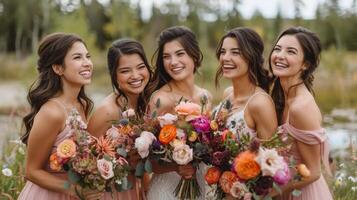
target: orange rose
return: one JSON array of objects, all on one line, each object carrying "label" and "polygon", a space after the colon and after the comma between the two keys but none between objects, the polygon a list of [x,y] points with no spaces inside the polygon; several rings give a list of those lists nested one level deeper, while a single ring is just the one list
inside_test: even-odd
[{"label": "orange rose", "polygon": [[73,157],[75,155],[76,151],[76,145],[73,140],[69,139],[65,139],[58,145],[57,150],[57,156],[58,156],[63,159]]},{"label": "orange rose", "polygon": [[166,125],[164,126],[163,126],[159,134],[159,141],[163,144],[168,144],[176,137],[176,133],[177,131],[175,126],[173,125]]},{"label": "orange rose", "polygon": [[255,177],[258,176],[261,170],[259,164],[255,161],[256,155],[253,153],[249,151],[245,151],[241,153],[234,159],[234,166],[233,164],[234,169],[240,179],[247,180]]},{"label": "orange rose", "polygon": [[297,170],[299,174],[303,177],[305,177],[305,178],[310,176],[311,174],[310,170],[307,168],[305,164],[300,164],[297,166]]},{"label": "orange rose", "polygon": [[200,115],[201,107],[197,104],[189,102],[180,102],[180,104],[175,107],[175,111],[178,115],[182,115],[187,116],[186,119],[186,121],[190,121],[191,120],[195,118],[193,117]]},{"label": "orange rose", "polygon": [[208,169],[205,176],[205,179],[208,185],[214,184],[218,182],[221,175],[221,173],[219,169],[219,168],[216,167],[212,167]]},{"label": "orange rose", "polygon": [[221,187],[224,192],[229,194],[232,186],[234,182],[238,181],[238,179],[237,177],[233,172],[229,171],[225,171],[220,178],[219,183]]}]

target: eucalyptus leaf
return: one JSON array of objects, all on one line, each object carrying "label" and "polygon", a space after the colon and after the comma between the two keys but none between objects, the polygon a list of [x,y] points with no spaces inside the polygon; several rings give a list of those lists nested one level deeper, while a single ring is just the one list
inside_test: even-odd
[{"label": "eucalyptus leaf", "polygon": [[81,178],[77,175],[78,174],[73,171],[74,170],[69,170],[68,173],[68,177],[70,182],[73,183],[77,183],[80,179]]},{"label": "eucalyptus leaf", "polygon": [[299,190],[295,189],[292,191],[292,195],[296,197],[301,195],[302,192]]},{"label": "eucalyptus leaf", "polygon": [[123,190],[128,190],[128,181],[127,177],[125,177],[122,179],[122,183],[121,186]]},{"label": "eucalyptus leaf", "polygon": [[149,173],[152,173],[152,167],[151,163],[149,159],[148,158],[145,162],[145,171]]},{"label": "eucalyptus leaf", "polygon": [[156,102],[156,108],[159,108],[160,106],[160,98],[158,98]]},{"label": "eucalyptus leaf", "polygon": [[273,188],[280,194],[282,194],[281,187],[280,189],[279,185],[277,185],[274,181],[273,184]]},{"label": "eucalyptus leaf", "polygon": [[117,153],[125,158],[127,157],[127,153],[125,149],[123,148],[117,148]]},{"label": "eucalyptus leaf", "polygon": [[140,162],[136,165],[135,176],[138,177],[142,177],[144,174],[144,163],[142,161],[138,161]]}]

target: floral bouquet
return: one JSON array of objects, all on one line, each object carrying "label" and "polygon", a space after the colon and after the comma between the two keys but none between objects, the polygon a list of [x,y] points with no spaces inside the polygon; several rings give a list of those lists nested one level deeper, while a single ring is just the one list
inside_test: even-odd
[{"label": "floral bouquet", "polygon": [[[129,189],[131,187],[127,177],[130,171],[130,167],[125,157],[121,155],[119,150],[115,148],[116,144],[114,140],[107,135],[103,136],[98,139],[90,135],[86,130],[86,124],[81,120],[80,116],[76,110],[73,110],[70,115],[66,123],[70,130],[71,137],[59,143],[55,152],[50,157],[50,169],[57,171],[67,171],[69,179],[71,183],[80,185],[82,189],[86,189],[102,191],[111,191],[111,186],[115,185],[116,190],[120,191]],[[76,188],[77,195],[82,199],[82,194]],[[65,186],[69,188],[70,184],[68,182]]]},{"label": "floral bouquet", "polygon": [[[155,160],[160,163],[174,163],[180,165],[185,165],[190,163],[197,168],[199,163],[203,160],[202,156],[206,155],[204,146],[201,142],[203,135],[211,131],[209,118],[203,114],[206,101],[202,100],[202,106],[189,102],[180,101],[178,105],[174,108],[175,112],[174,114],[167,113],[163,115],[156,117],[156,113],[154,111],[152,118],[154,120],[146,123],[150,124],[151,130],[158,138],[152,138],[152,135],[143,137],[148,137],[153,139],[148,140],[152,145],[145,145],[145,149],[150,151],[149,158]],[[197,199],[201,193],[198,183],[195,177],[190,179],[181,179],[174,192],[176,197],[183,199]],[[160,107],[159,100],[155,106]],[[140,149],[142,145],[138,144],[138,149]],[[148,151],[146,151],[146,156],[148,155]]]},{"label": "floral bouquet", "polygon": [[287,135],[284,135],[282,131],[278,131],[271,139],[264,141],[257,138],[238,121],[236,124],[227,124],[228,114],[231,108],[231,105],[228,100],[224,105],[223,103],[214,115],[214,119],[211,123],[214,131],[209,136],[206,142],[209,147],[209,159],[205,161],[212,166],[207,172],[205,176],[206,182],[210,185],[217,185],[216,197],[220,199],[227,195],[231,196],[237,199],[260,199],[260,196],[265,196],[270,192],[271,188],[280,191],[279,187],[288,183],[291,178],[289,167],[290,162],[288,158],[284,156],[290,147],[286,145]]}]

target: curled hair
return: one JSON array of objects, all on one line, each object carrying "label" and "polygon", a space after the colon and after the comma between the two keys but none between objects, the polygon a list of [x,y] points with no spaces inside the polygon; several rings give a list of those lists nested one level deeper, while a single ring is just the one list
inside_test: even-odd
[{"label": "curled hair", "polygon": [[[73,34],[59,33],[52,33],[54,34],[47,35],[41,42],[38,49],[38,53],[37,70],[39,74],[37,79],[30,87],[28,94],[27,99],[31,107],[31,111],[23,119],[23,123],[25,127],[25,132],[21,139],[23,143],[27,144],[27,142],[31,128],[32,128],[35,116],[39,111],[42,105],[46,103],[50,99],[54,97],[58,92],[62,91],[62,85],[60,76],[56,74],[53,70],[52,65],[60,65],[64,66],[64,59],[67,53],[72,47],[75,42],[80,42],[85,45],[84,41],[78,36]],[[82,86],[78,95],[77,98],[84,110],[87,118],[93,106],[93,102],[87,97],[84,90],[84,86]]]},{"label": "curled hair", "polygon": [[[313,83],[314,77],[313,73],[319,65],[321,53],[321,44],[320,40],[316,34],[307,29],[303,27],[292,27],[285,30],[280,34],[273,47],[275,47],[277,43],[282,37],[286,35],[290,35],[295,36],[302,48],[303,52],[303,57],[304,55],[303,61],[307,68],[301,72],[301,82],[292,86],[288,89],[288,93],[292,88],[302,84],[304,84],[311,93],[314,94],[313,88]],[[275,104],[278,117],[279,124],[281,124],[282,120],[285,103],[284,91],[280,83],[279,77],[275,77],[274,85],[271,94]],[[269,68],[272,73],[271,56],[273,52],[273,48],[269,55]]]},{"label": "curled hair", "polygon": [[153,86],[154,88],[151,90],[156,90],[160,88],[164,85],[168,83],[172,78],[166,71],[164,67],[163,56],[164,45],[168,42],[176,40],[182,45],[187,54],[193,59],[195,67],[194,70],[195,73],[200,66],[203,58],[203,55],[199,47],[199,45],[195,35],[191,30],[186,27],[182,26],[173,26],[162,31],[159,37],[158,42],[158,47],[155,52],[152,58],[152,63],[155,58],[156,60],[154,65],[155,67]]},{"label": "curled hair", "polygon": [[[149,84],[152,78],[152,72],[144,51],[142,45],[138,42],[134,40],[130,39],[121,39],[113,42],[107,53],[107,62],[113,90],[117,94],[116,99],[116,104],[120,107],[124,105],[119,105],[118,98],[123,96],[128,104],[128,99],[124,91],[121,90],[119,85],[117,81],[117,69],[119,66],[119,61],[122,56],[135,54],[139,55],[143,62],[144,62],[145,66],[149,72],[150,77],[149,78]],[[136,109],[136,113],[140,116],[144,115],[146,107],[150,94],[148,91],[148,85],[146,85],[144,90],[139,96]]]},{"label": "curled hair", "polygon": [[[220,40],[218,46],[216,50],[216,56],[219,60],[223,43],[226,38],[234,38],[238,45],[243,58],[248,64],[248,68],[249,76],[250,81],[257,86],[261,87],[263,89],[267,92],[269,92],[269,88],[271,83],[271,79],[267,70],[263,67],[264,61],[263,53],[264,51],[264,46],[263,42],[261,38],[254,30],[248,28],[242,27],[238,27],[240,28],[235,28],[226,33]],[[219,81],[223,74],[222,66],[219,67],[216,73],[215,79],[215,83],[216,87],[219,86]]]}]

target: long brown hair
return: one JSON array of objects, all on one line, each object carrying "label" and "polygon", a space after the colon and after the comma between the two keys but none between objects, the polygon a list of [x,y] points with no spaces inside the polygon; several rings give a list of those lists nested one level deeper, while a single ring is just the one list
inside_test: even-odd
[{"label": "long brown hair", "polygon": [[124,92],[120,88],[117,81],[117,70],[119,61],[122,56],[127,55],[135,54],[139,55],[148,71],[149,71],[149,83],[145,87],[143,92],[139,96],[137,104],[136,112],[139,116],[143,116],[145,112],[146,106],[148,102],[150,95],[148,91],[148,86],[151,81],[152,77],[152,71],[148,62],[143,48],[141,44],[135,40],[129,39],[121,39],[113,42],[112,45],[109,49],[107,54],[107,58],[109,73],[110,74],[113,91],[117,94],[116,100],[116,104],[119,106],[118,102],[118,98],[122,96],[128,101],[128,99]]},{"label": "long brown hair", "polygon": [[[23,143],[27,144],[27,142],[31,128],[32,128],[35,116],[38,112],[43,104],[44,104],[50,99],[54,97],[57,93],[63,90],[60,76],[53,71],[52,66],[56,64],[60,65],[64,65],[64,59],[67,53],[75,42],[80,42],[85,45],[84,41],[78,36],[73,34],[59,33],[52,33],[54,34],[47,35],[41,42],[38,49],[38,54],[39,58],[37,62],[37,70],[39,73],[37,80],[31,85],[28,94],[27,99],[31,107],[31,111],[23,119],[23,123],[25,127],[25,132],[21,139]],[[83,108],[85,112],[86,117],[88,116],[93,106],[93,102],[87,97],[84,90],[84,86],[82,86],[78,95],[77,98]]]},{"label": "long brown hair", "polygon": [[[254,84],[260,87],[268,93],[271,83],[271,79],[267,70],[263,67],[264,61],[263,53],[264,51],[264,44],[261,38],[254,30],[248,28],[242,27],[238,27],[240,28],[235,28],[229,31],[221,38],[216,51],[216,56],[219,60],[221,53],[221,51],[224,39],[229,37],[235,39],[240,48],[240,50],[244,59],[248,64],[249,80]],[[223,73],[222,68],[220,65],[216,73],[215,79],[215,83],[216,87],[219,86],[219,81]]]},{"label": "long brown hair", "polygon": [[193,59],[195,67],[194,71],[195,73],[200,66],[203,59],[203,55],[199,47],[199,45],[195,35],[189,28],[182,26],[173,26],[162,31],[159,37],[158,42],[158,47],[153,55],[152,60],[156,59],[155,64],[154,63],[155,69],[153,83],[153,89],[150,89],[153,91],[158,89],[169,82],[172,78],[166,71],[164,67],[163,58],[163,50],[166,43],[171,41],[176,40],[181,44],[189,56]]},{"label": "long brown hair", "polygon": [[[292,86],[288,89],[288,93],[292,88],[297,86],[303,83],[311,93],[314,94],[313,88],[313,83],[314,77],[313,73],[319,65],[321,53],[321,44],[320,40],[316,34],[307,29],[303,27],[292,27],[285,30],[280,34],[273,47],[269,55],[269,68],[271,72],[273,72],[271,64],[271,56],[275,47],[277,43],[283,36],[288,35],[292,35],[296,37],[298,41],[302,48],[304,57],[303,60],[307,67],[305,71],[304,69],[301,74],[301,82]],[[283,113],[285,105],[285,98],[283,89],[280,83],[279,77],[274,76],[275,82],[274,80],[274,85],[272,90],[271,95],[274,101],[279,124],[283,123],[282,122]]]}]

